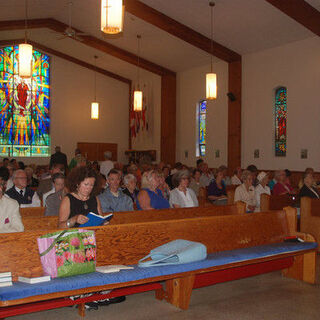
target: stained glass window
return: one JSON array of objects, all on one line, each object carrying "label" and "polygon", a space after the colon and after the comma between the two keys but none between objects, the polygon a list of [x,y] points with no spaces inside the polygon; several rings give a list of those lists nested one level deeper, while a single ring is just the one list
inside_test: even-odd
[{"label": "stained glass window", "polygon": [[198,107],[198,131],[198,145],[199,155],[201,156],[205,156],[206,150],[206,118],[207,104],[206,100],[203,100],[199,102]]},{"label": "stained glass window", "polygon": [[285,87],[281,87],[276,90],[275,95],[275,156],[286,156],[286,151],[287,147],[286,143],[287,129],[287,90]]},{"label": "stained glass window", "polygon": [[23,79],[18,76],[18,63],[19,53],[18,46],[9,46],[0,48],[0,156],[25,157],[46,157],[50,155],[50,85],[49,78],[50,63],[49,56],[35,50],[33,52],[33,71],[31,79]]}]

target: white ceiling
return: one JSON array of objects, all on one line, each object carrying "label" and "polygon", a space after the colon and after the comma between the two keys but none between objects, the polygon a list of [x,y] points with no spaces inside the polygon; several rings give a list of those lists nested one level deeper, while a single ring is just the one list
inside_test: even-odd
[{"label": "white ceiling", "polygon": [[[314,36],[311,32],[263,0],[216,0],[215,15],[214,39],[223,45],[241,54],[250,53],[278,46],[282,44],[300,40]],[[131,52],[137,53],[137,34],[142,34],[141,47],[141,56],[153,62],[175,71],[180,71],[209,63],[209,54],[127,13],[125,15],[124,35],[113,40],[103,36],[99,30],[100,18],[100,0],[72,0],[72,25],[77,28]],[[29,30],[30,38],[52,48],[92,63],[95,53],[99,56],[98,65],[126,77],[134,78],[136,74],[136,68],[116,58],[97,51],[71,39],[57,40],[60,36],[47,29]],[[210,38],[210,12],[207,0],[141,0],[141,1]],[[28,0],[29,18],[54,18],[68,24],[68,0]],[[24,19],[24,0],[0,0],[0,20]],[[0,31],[0,39],[19,38],[23,36],[23,31]],[[308,0],[316,9],[320,10],[320,0]]]}]

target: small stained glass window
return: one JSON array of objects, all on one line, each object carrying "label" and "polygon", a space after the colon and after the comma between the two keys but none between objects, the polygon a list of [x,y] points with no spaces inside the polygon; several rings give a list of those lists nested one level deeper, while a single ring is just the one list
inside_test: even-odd
[{"label": "small stained glass window", "polygon": [[202,99],[199,103],[198,108],[199,108],[198,113],[198,139],[199,156],[205,156],[206,150],[206,119],[207,105],[207,101]]},{"label": "small stained glass window", "polygon": [[275,156],[286,156],[287,144],[287,90],[285,87],[281,87],[275,90],[275,95]]}]

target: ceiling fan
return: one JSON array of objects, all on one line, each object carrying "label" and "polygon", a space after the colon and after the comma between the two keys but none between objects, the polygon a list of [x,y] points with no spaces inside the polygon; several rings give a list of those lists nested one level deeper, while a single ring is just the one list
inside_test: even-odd
[{"label": "ceiling fan", "polygon": [[83,41],[84,40],[80,37],[83,36],[88,35],[88,34],[76,31],[73,27],[72,29],[72,10],[73,2],[69,1],[68,4],[68,26],[63,32],[63,36],[57,39],[57,40],[61,40],[67,38],[71,38],[79,41]]}]

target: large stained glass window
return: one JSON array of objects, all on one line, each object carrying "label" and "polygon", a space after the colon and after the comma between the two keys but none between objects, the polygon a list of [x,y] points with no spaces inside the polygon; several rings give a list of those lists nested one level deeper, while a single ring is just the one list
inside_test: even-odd
[{"label": "large stained glass window", "polygon": [[287,132],[287,90],[285,87],[281,87],[275,90],[275,96],[275,156],[286,156],[286,152],[287,146],[286,142]]},{"label": "large stained glass window", "polygon": [[198,114],[197,112],[198,118],[198,150],[197,155],[201,156],[205,156],[206,150],[206,120],[207,104],[207,100],[203,100],[199,102],[198,107]]},{"label": "large stained glass window", "polygon": [[23,157],[46,157],[50,155],[50,117],[49,113],[50,107],[50,96],[49,75],[50,65],[49,56],[35,50],[33,52],[33,73],[31,79],[23,79],[18,76],[18,65],[19,53],[18,46],[9,46],[0,48],[0,156]]}]

